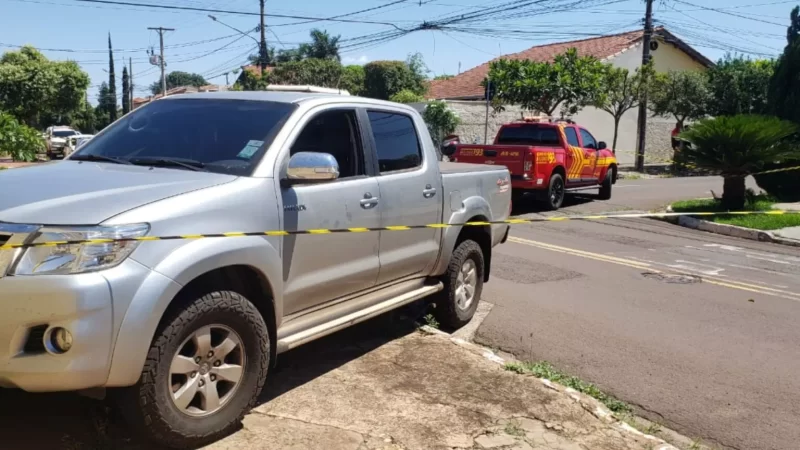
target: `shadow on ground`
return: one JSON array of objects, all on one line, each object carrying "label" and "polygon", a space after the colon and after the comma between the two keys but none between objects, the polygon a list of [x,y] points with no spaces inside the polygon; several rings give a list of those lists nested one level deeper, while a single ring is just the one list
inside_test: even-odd
[{"label": "shadow on ground", "polygon": [[[0,448],[5,450],[54,449],[79,450],[156,450],[153,445],[134,438],[129,434],[121,417],[109,401],[94,400],[71,393],[60,394],[32,394],[17,390],[0,389]],[[278,365],[271,373],[260,399],[260,405],[273,400],[390,342],[400,338],[414,331],[416,327],[411,317],[418,317],[428,305],[419,303],[382,316],[311,343],[280,356]]]},{"label": "shadow on ground", "polygon": [[[537,200],[533,195],[526,195],[521,200],[514,203],[513,206],[512,215],[516,216],[534,213],[543,213],[548,211],[545,205]],[[565,198],[561,208],[566,208],[574,206],[578,206],[598,200],[598,196],[596,194],[582,193],[568,193]]]}]

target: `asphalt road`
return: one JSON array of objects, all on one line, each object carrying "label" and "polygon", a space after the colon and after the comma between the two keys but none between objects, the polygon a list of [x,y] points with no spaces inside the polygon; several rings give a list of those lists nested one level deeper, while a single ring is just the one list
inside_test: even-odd
[{"label": "asphalt road", "polygon": [[[476,333],[477,342],[505,350],[527,360],[547,360],[568,372],[595,383],[616,396],[634,405],[643,416],[704,442],[737,449],[795,449],[800,439],[800,326],[800,249],[737,239],[686,229],[651,219],[618,219],[603,221],[569,221],[515,225],[509,242],[497,248],[491,283],[486,284],[483,299],[495,305]],[[624,209],[653,209],[677,199],[710,196],[709,189],[721,193],[721,178],[621,180],[610,203],[577,198],[561,213],[574,214]]]}]

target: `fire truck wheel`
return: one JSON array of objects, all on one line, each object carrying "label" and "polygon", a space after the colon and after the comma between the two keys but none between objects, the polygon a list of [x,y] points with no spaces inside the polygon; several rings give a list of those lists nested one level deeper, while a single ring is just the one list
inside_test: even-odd
[{"label": "fire truck wheel", "polygon": [[544,201],[545,207],[549,210],[553,211],[559,209],[563,202],[565,195],[565,186],[564,179],[560,174],[556,173],[551,176],[547,191],[547,195]]},{"label": "fire truck wheel", "polygon": [[611,170],[608,170],[606,176],[600,187],[599,192],[599,200],[610,200],[612,193],[613,176]]}]

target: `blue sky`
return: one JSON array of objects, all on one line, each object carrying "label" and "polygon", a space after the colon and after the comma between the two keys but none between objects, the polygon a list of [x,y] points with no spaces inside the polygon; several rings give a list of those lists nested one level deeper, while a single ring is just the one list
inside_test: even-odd
[{"label": "blue sky", "polygon": [[[147,62],[146,48],[158,49],[158,34],[146,28],[161,26],[177,29],[165,35],[167,69],[201,73],[212,83],[226,83],[224,74],[244,63],[248,54],[255,52],[256,43],[247,37],[235,36],[235,32],[208,18],[208,13],[164,10],[114,5],[82,3],[71,0],[0,0],[0,51],[12,50],[14,45],[29,44],[41,48],[50,59],[69,59],[78,61],[91,77],[90,99],[94,102],[99,83],[108,79],[107,33],[111,31],[119,89],[123,58],[132,58],[137,97],[147,95],[149,85],[158,79],[158,69]],[[638,28],[645,12],[642,0],[594,0],[594,6],[554,13],[547,8],[548,0],[542,0],[537,13],[520,14],[448,31],[417,31],[387,42],[343,50],[343,62],[360,64],[380,59],[405,59],[408,54],[420,51],[432,75],[459,73],[502,54],[515,52],[544,43],[572,40],[564,35],[617,33]],[[800,0],[655,0],[655,19],[714,60],[731,51],[747,52],[755,57],[778,55],[784,45],[789,12]],[[318,0],[290,1],[266,0],[267,13],[303,16],[328,17],[392,3],[394,5],[346,18],[358,20],[390,23],[401,28],[408,28],[447,15],[467,13],[486,6],[505,3],[509,0],[340,0]],[[299,20],[282,18],[267,18],[267,41],[270,46],[289,48],[307,40],[309,31],[317,27],[346,39],[394,29],[391,25],[375,24],[321,22],[287,25]],[[258,0],[129,0],[138,3],[165,4],[258,13]],[[215,13],[217,19],[242,30],[251,30],[258,24],[258,17]],[[525,34],[511,39],[509,30],[523,30]]]}]

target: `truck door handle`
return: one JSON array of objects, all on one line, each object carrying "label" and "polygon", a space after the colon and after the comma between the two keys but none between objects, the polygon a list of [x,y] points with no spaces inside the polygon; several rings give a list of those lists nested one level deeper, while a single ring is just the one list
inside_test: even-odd
[{"label": "truck door handle", "polygon": [[377,205],[378,203],[378,199],[377,197],[373,197],[371,193],[365,193],[364,197],[360,202],[361,207],[365,209],[370,209]]},{"label": "truck door handle", "polygon": [[436,189],[431,186],[432,185],[427,185],[425,189],[423,191],[423,195],[425,198],[429,198],[433,197],[436,193]]}]

